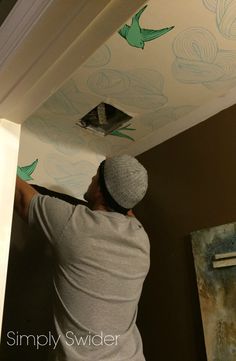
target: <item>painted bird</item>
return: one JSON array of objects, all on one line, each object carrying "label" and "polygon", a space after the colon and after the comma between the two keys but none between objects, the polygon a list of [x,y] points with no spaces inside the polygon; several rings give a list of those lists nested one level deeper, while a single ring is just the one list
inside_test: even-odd
[{"label": "painted bird", "polygon": [[34,162],[29,165],[21,167],[18,166],[17,169],[17,174],[22,180],[26,181],[33,180],[33,177],[32,179],[31,175],[34,171],[37,165],[38,161],[38,159],[37,158]]},{"label": "painted bird", "polygon": [[131,26],[127,25],[127,24],[122,27],[119,31],[119,33],[122,37],[126,39],[129,44],[130,45],[137,48],[141,48],[144,49],[145,43],[145,42],[153,40],[165,34],[174,28],[174,26],[168,27],[169,28],[164,28],[159,30],[143,29],[140,27],[139,22],[141,16],[145,9],[146,9],[147,5],[145,5],[140,11],[133,16]]}]

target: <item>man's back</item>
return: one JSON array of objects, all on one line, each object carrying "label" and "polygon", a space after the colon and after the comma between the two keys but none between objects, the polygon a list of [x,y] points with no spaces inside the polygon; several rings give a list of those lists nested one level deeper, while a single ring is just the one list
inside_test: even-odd
[{"label": "man's back", "polygon": [[45,235],[53,246],[55,265],[54,280],[55,298],[54,319],[58,340],[54,360],[82,360],[106,361],[121,360],[144,361],[141,338],[135,323],[138,303],[142,289],[143,282],[149,269],[149,242],[145,231],[136,218],[125,216],[116,212],[110,212],[97,210],[93,211],[85,206],[74,206],[54,198],[36,195],[31,201],[29,213],[29,222],[34,225],[39,225]]}]

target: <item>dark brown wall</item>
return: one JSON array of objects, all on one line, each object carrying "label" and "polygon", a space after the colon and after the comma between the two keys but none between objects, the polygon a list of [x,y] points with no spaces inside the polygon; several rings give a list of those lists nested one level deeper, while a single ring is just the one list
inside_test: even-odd
[{"label": "dark brown wall", "polygon": [[145,198],[136,209],[136,214],[146,229],[150,237],[151,247],[151,269],[145,284],[140,304],[138,322],[143,338],[145,355],[148,361],[156,360],[173,361],[202,361],[206,360],[194,266],[189,235],[191,231],[236,221],[236,106],[224,111],[204,122],[152,149],[137,157],[149,171],[149,191]]}]

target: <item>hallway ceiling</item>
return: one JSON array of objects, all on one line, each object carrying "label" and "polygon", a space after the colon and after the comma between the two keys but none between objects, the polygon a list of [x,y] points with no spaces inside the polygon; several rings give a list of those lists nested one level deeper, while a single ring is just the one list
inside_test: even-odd
[{"label": "hallway ceiling", "polygon": [[[61,88],[48,99],[23,125],[22,137],[26,140],[20,154],[22,158],[31,141],[36,146],[35,155],[43,151],[44,156],[49,160],[58,175],[61,162],[65,164],[75,158],[86,159],[82,155],[85,150],[90,154],[94,152],[99,158],[119,153],[139,154],[194,125],[204,120],[223,109],[235,103],[236,69],[236,0],[229,1],[221,0],[187,0],[171,2],[168,7],[166,0],[150,0],[145,6],[88,59]],[[86,129],[81,128],[78,124],[81,118],[102,102],[110,104],[133,117],[128,125],[114,134],[99,136]],[[64,174],[72,172],[74,162],[72,163]]]}]

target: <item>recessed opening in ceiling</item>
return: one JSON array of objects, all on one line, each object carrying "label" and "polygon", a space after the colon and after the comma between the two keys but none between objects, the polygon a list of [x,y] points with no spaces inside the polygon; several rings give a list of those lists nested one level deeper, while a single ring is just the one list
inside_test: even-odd
[{"label": "recessed opening in ceiling", "polygon": [[119,109],[109,104],[105,103],[101,103],[93,109],[82,118],[80,120],[77,124],[82,127],[97,133],[101,135],[106,135],[119,128],[130,120],[132,117]]}]

